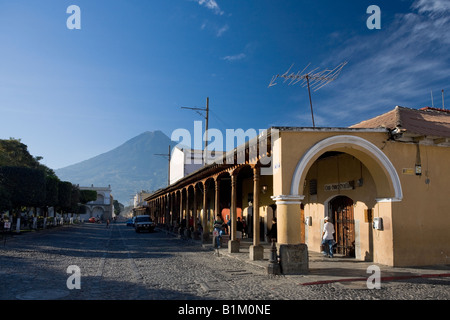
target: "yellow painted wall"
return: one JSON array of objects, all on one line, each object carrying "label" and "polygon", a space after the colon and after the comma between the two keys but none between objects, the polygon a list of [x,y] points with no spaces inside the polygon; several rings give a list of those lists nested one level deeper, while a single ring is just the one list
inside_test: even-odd
[{"label": "yellow painted wall", "polygon": [[[274,156],[273,195],[289,195],[294,171],[300,159],[314,144],[328,137],[338,135],[356,135],[369,141],[379,148],[388,157],[399,177],[403,193],[403,199],[399,202],[376,202],[376,198],[394,198],[394,190],[385,168],[375,159],[362,149],[354,146],[338,145],[323,151],[335,150],[352,154],[343,159],[342,167],[339,172],[341,181],[354,179],[360,174],[360,167],[354,165],[361,160],[364,164],[363,169],[364,187],[340,192],[354,200],[355,220],[359,220],[359,236],[360,244],[358,257],[362,259],[369,257],[378,263],[397,266],[443,264],[448,264],[450,260],[448,245],[450,241],[450,215],[449,210],[450,200],[450,148],[433,146],[419,145],[420,157],[423,172],[421,176],[402,174],[402,168],[414,168],[418,154],[416,144],[388,141],[388,134],[379,132],[323,132],[280,132],[280,138],[275,145]],[[323,190],[323,184],[337,182],[336,173],[330,163],[331,159],[315,162],[320,155],[319,153],[303,174],[299,188],[299,195],[305,195],[305,216],[312,216],[312,224],[306,231],[309,250],[318,250],[320,244],[321,222],[326,211],[324,204],[334,195],[321,191],[313,200],[308,194],[308,190],[303,188],[303,182],[316,173],[316,163],[320,168],[318,190]],[[370,224],[364,221],[364,211],[368,208],[373,208],[374,216],[383,218],[384,230],[373,230]],[[292,225],[293,209],[285,222],[280,221],[280,212],[285,210],[278,207],[279,232],[299,232],[300,226]],[[288,239],[298,239],[292,235]]]},{"label": "yellow painted wall", "polygon": [[392,204],[394,248],[394,264],[399,266],[445,264],[450,264],[450,251],[449,246],[450,238],[450,148],[433,146],[419,145],[419,151],[422,170],[422,176],[402,174],[402,168],[414,168],[417,156],[417,145],[407,143],[389,143],[385,149],[399,174],[404,196],[403,201]]}]

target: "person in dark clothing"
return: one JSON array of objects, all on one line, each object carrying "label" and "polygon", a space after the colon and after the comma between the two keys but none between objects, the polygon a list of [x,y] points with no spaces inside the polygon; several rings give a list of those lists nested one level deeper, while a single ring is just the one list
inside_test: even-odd
[{"label": "person in dark clothing", "polygon": [[276,218],[273,218],[272,221],[272,226],[271,230],[267,233],[267,236],[270,242],[275,241],[276,243],[277,239],[277,231]]}]

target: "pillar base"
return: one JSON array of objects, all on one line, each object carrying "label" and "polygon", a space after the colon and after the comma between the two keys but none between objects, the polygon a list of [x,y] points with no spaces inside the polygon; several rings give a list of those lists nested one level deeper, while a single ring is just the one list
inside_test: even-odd
[{"label": "pillar base", "polygon": [[239,253],[240,244],[239,241],[235,240],[229,240],[228,243],[228,252],[231,253]]},{"label": "pillar base", "polygon": [[270,263],[267,268],[267,273],[271,275],[280,275],[281,273],[281,268],[279,264],[277,263]]},{"label": "pillar base", "polygon": [[308,272],[309,270],[308,249],[306,244],[298,244],[294,245],[290,244],[280,244],[279,246],[280,266],[282,274],[289,275],[304,274]]},{"label": "pillar base", "polygon": [[256,260],[263,260],[264,256],[264,248],[260,245],[251,245],[249,248],[249,259],[253,261]]}]

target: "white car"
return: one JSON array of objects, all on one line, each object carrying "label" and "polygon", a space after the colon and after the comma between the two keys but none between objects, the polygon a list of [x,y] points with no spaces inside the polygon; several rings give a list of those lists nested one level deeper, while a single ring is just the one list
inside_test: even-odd
[{"label": "white car", "polygon": [[136,232],[140,232],[142,230],[146,230],[150,232],[154,231],[156,224],[154,223],[149,215],[139,215],[141,216],[136,216],[134,222],[134,227]]}]

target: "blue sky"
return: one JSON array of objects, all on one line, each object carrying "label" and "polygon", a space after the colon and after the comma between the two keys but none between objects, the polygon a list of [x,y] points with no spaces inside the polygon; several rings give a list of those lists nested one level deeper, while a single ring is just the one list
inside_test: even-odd
[{"label": "blue sky", "polygon": [[[21,138],[34,156],[44,156],[42,163],[56,169],[87,159],[110,150],[144,131],[161,130],[170,137],[174,129],[183,128],[193,131],[195,120],[203,120],[197,113],[179,107],[204,107],[208,96],[211,110],[210,128],[225,129],[264,129],[273,126],[312,126],[308,95],[306,88],[281,84],[268,88],[272,76],[285,71],[294,63],[293,71],[299,71],[311,62],[311,67],[330,68],[344,61],[348,62],[337,80],[312,95],[316,126],[345,127],[388,111],[398,105],[415,108],[432,105],[429,91],[433,90],[435,107],[441,107],[441,89],[449,90],[450,62],[450,0],[413,0],[409,1],[361,0],[336,1],[326,0],[113,0],[40,0],[0,0],[0,138]],[[66,27],[67,9],[72,4],[81,8],[81,30],[70,30]],[[375,4],[381,8],[381,29],[369,30],[366,25],[368,6]]]}]

